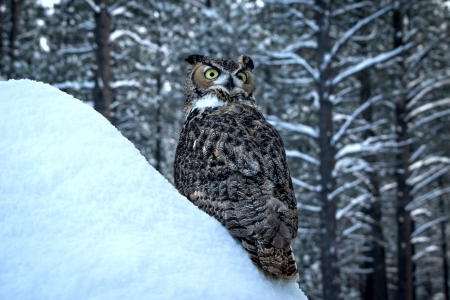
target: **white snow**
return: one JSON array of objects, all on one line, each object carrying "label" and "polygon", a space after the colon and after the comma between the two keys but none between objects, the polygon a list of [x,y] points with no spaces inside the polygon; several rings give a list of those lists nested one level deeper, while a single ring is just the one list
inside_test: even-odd
[{"label": "white snow", "polygon": [[[147,39],[142,39],[139,35],[134,32],[130,30],[115,30],[110,36],[110,42],[112,42],[124,36],[127,36],[132,39],[137,43],[143,46],[147,47],[151,50],[158,51],[162,50],[158,45],[154,43]],[[93,1],[91,0],[85,0],[88,1]]]},{"label": "white snow", "polygon": [[0,299],[229,299],[306,299],[296,283],[287,283],[268,280],[253,265],[241,245],[231,237],[222,225],[195,207],[147,163],[135,147],[127,140],[105,119],[90,107],[51,86],[28,80],[0,82]]}]

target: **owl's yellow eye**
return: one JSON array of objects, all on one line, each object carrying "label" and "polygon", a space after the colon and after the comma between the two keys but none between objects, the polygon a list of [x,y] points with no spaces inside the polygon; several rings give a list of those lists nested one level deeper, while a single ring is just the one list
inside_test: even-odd
[{"label": "owl's yellow eye", "polygon": [[219,71],[215,69],[208,69],[204,74],[205,78],[212,80],[213,79],[217,78],[219,75]]},{"label": "owl's yellow eye", "polygon": [[243,72],[239,72],[235,75],[243,82],[246,83],[247,81],[247,75]]}]

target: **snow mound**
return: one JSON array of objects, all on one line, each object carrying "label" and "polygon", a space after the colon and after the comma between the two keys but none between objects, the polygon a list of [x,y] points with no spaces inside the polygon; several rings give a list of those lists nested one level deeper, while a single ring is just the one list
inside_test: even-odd
[{"label": "snow mound", "polygon": [[28,80],[0,82],[0,299],[243,299],[307,299],[295,283],[278,282],[266,279],[253,265],[241,245],[215,220],[196,208],[146,162],[135,147],[118,132],[111,124],[89,106],[49,85]]}]

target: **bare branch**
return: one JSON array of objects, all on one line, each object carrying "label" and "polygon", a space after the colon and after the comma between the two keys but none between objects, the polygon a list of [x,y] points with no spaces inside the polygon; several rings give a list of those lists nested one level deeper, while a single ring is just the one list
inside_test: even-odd
[{"label": "bare branch", "polygon": [[381,9],[369,16],[359,21],[342,36],[334,45],[330,53],[330,60],[332,60],[343,45],[346,44],[349,39],[361,28],[377,18],[387,12],[388,12],[394,8],[394,5],[391,4]]},{"label": "bare branch", "polygon": [[412,232],[411,237],[415,237],[417,236],[429,228],[430,228],[438,224],[447,220],[449,218],[445,216],[443,216],[428,222],[420,226]]},{"label": "bare branch", "polygon": [[310,163],[317,166],[320,164],[318,160],[312,157],[297,150],[286,150],[286,156],[288,157],[292,157],[299,158],[306,162]]},{"label": "bare branch", "polygon": [[100,7],[99,7],[91,0],[85,0],[85,1],[96,13],[100,13],[101,10]]},{"label": "bare branch", "polygon": [[379,63],[384,62],[392,58],[409,49],[415,45],[414,43],[408,43],[408,44],[395,48],[394,50],[382,53],[372,58],[368,58],[353,66],[348,68],[339,74],[332,80],[331,85],[334,86],[339,83],[346,78],[355,74],[374,65]]},{"label": "bare branch", "polygon": [[112,42],[124,36],[128,36],[129,37],[139,44],[145,46],[154,50],[159,50],[159,46],[155,44],[148,40],[144,40],[137,34],[129,30],[115,30],[110,36],[110,42]]},{"label": "bare branch", "polygon": [[427,200],[431,199],[435,199],[440,196],[443,195],[450,193],[450,186],[449,188],[441,189],[442,188],[437,188],[427,193],[414,198],[414,200],[408,204],[405,208],[407,211],[411,211],[419,207],[424,204]]},{"label": "bare branch", "polygon": [[410,109],[427,94],[433,90],[434,90],[443,86],[449,85],[450,83],[450,79],[444,79],[446,80],[439,81],[424,89],[417,94],[414,98],[410,100],[406,106],[407,109]]},{"label": "bare branch", "polygon": [[[315,81],[317,81],[319,77],[319,75],[318,71],[313,68],[305,59],[294,53],[290,52],[268,52],[268,56],[269,55],[274,58],[279,59],[285,59],[281,62],[278,62],[278,64],[295,64],[300,65],[312,76]],[[277,61],[273,63],[277,64]]]},{"label": "bare branch", "polygon": [[356,186],[360,184],[363,181],[359,179],[350,183],[346,183],[342,185],[338,188],[336,189],[328,195],[328,201],[332,201],[334,198],[336,196],[346,190],[351,189]]},{"label": "bare branch", "polygon": [[413,196],[421,189],[425,186],[426,186],[431,182],[441,176],[445,174],[450,170],[450,166],[446,166],[439,171],[437,172],[432,172],[434,173],[430,176],[429,176],[418,184],[414,186],[414,188],[410,191],[410,195]]},{"label": "bare branch", "polygon": [[275,116],[267,116],[266,118],[268,122],[278,129],[294,131],[308,136],[313,138],[317,138],[318,136],[318,131],[315,129],[309,126],[303,124],[293,123],[284,122],[280,120]]},{"label": "bare branch", "polygon": [[291,178],[293,183],[307,190],[314,192],[320,192],[321,188],[320,186],[313,186],[308,184],[303,181],[293,177]]},{"label": "bare branch", "polygon": [[363,2],[359,2],[351,4],[339,9],[335,9],[331,14],[332,17],[335,17],[346,13],[350,11],[354,11],[356,9],[361,8],[367,6],[372,6],[373,4],[373,2],[369,1],[361,1]]},{"label": "bare branch", "polygon": [[421,126],[427,123],[437,119],[445,116],[450,115],[450,109],[448,109],[443,111],[442,111],[421,119],[417,122],[413,124],[414,125],[409,128],[408,127],[408,132],[411,132],[415,130]]},{"label": "bare branch", "polygon": [[319,27],[317,25],[314,21],[307,18],[303,15],[303,13],[295,9],[292,9],[291,12],[297,17],[306,25],[311,28],[314,32],[318,32],[319,31]]},{"label": "bare branch", "polygon": [[354,207],[359,204],[364,202],[365,200],[369,198],[370,194],[363,194],[351,200],[351,202],[347,204],[344,208],[340,209],[336,212],[336,220],[339,220],[348,212]]},{"label": "bare branch", "polygon": [[370,99],[358,107],[351,116],[351,117],[346,120],[346,121],[341,127],[337,133],[332,137],[331,144],[333,146],[337,145],[336,144],[342,137],[345,133],[348,128],[353,122],[356,118],[358,116],[365,110],[369,107],[374,103],[382,99],[383,97],[382,95],[378,95]]},{"label": "bare branch", "polygon": [[316,206],[306,205],[301,203],[297,203],[297,209],[308,210],[306,211],[316,212],[320,212],[322,210],[320,206]]}]

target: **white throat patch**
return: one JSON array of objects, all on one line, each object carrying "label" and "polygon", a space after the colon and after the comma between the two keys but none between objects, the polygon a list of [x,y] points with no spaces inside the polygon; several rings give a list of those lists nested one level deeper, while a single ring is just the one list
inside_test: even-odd
[{"label": "white throat patch", "polygon": [[192,109],[200,108],[198,109],[210,107],[211,108],[223,106],[227,104],[227,103],[218,99],[216,95],[209,94],[207,95],[206,95],[196,101]]}]

